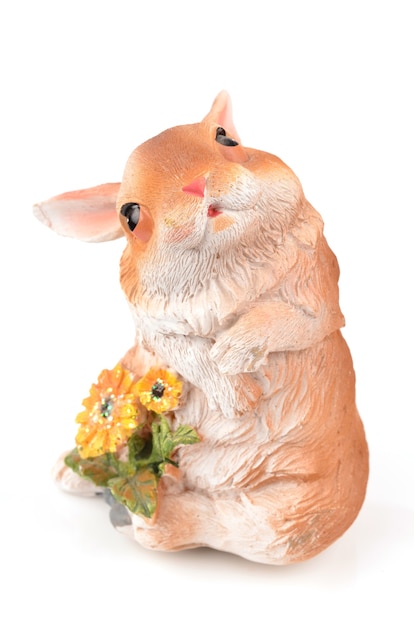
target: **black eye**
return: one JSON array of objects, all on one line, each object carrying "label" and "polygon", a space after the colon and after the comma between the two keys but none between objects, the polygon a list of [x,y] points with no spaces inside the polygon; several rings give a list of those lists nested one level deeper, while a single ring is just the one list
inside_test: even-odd
[{"label": "black eye", "polygon": [[133,231],[137,225],[139,221],[140,213],[140,205],[136,203],[127,203],[122,206],[120,211],[121,215],[125,217],[127,221],[128,226],[131,231]]},{"label": "black eye", "polygon": [[236,141],[226,136],[226,132],[222,127],[218,127],[216,130],[216,135],[215,140],[219,143],[224,146],[235,146],[240,145]]}]

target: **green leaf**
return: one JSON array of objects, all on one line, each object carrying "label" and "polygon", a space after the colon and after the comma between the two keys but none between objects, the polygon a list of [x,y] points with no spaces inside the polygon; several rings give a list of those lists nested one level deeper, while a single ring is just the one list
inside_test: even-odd
[{"label": "green leaf", "polygon": [[160,420],[159,439],[160,456],[165,460],[169,458],[174,449],[179,445],[195,443],[199,441],[199,437],[193,429],[188,426],[183,425],[179,426],[175,432],[172,431],[167,420],[162,416]]},{"label": "green leaf", "polygon": [[134,431],[134,432],[131,436],[128,441],[128,447],[129,453],[128,457],[130,462],[133,463],[140,458],[141,454],[143,451],[147,443],[147,441],[138,434],[138,431]]},{"label": "green leaf", "polygon": [[157,488],[158,480],[154,473],[148,469],[143,468],[133,475],[128,477],[119,477],[111,479],[108,484],[115,499],[126,506],[132,513],[141,515],[148,518],[152,517],[155,511],[157,503]]},{"label": "green leaf", "polygon": [[109,481],[118,475],[117,464],[113,454],[109,453],[95,457],[86,459],[82,459],[79,454],[77,448],[76,448],[65,457],[65,464],[85,479],[91,480],[96,486],[107,487]]},{"label": "green leaf", "polygon": [[135,463],[125,462],[118,462],[118,476],[121,477],[125,477],[127,478],[134,475],[136,472],[136,465]]},{"label": "green leaf", "polygon": [[156,475],[160,476],[164,473],[166,462],[178,466],[170,457],[175,448],[179,445],[198,443],[199,438],[196,432],[188,426],[183,425],[179,426],[175,432],[172,431],[168,422],[164,417],[160,415],[160,420],[152,423],[152,449],[151,453],[148,457],[137,462],[137,467],[151,467]]},{"label": "green leaf", "polygon": [[172,435],[172,440],[175,448],[179,445],[185,445],[197,443],[201,440],[195,430],[188,426],[184,425],[180,425],[177,429]]}]

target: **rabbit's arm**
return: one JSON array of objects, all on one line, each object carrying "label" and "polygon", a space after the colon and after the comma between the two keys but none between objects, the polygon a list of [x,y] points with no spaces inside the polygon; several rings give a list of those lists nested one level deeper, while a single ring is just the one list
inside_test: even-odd
[{"label": "rabbit's arm", "polygon": [[211,350],[210,355],[222,373],[236,373],[256,371],[266,360],[269,353],[305,349],[320,341],[329,334],[342,326],[342,316],[332,315],[323,305],[317,315],[313,315],[302,309],[280,301],[258,303],[238,319],[234,325],[221,333]]},{"label": "rabbit's arm", "polygon": [[186,380],[205,393],[210,409],[219,410],[229,419],[246,413],[252,409],[261,393],[261,389],[256,384],[251,376],[242,374],[234,376],[221,373],[217,365],[211,358],[210,351],[212,343],[210,339],[195,337],[172,333],[166,334],[154,332],[149,327],[141,326],[140,332],[142,342],[146,349],[157,354],[160,359],[170,367],[174,369]]}]

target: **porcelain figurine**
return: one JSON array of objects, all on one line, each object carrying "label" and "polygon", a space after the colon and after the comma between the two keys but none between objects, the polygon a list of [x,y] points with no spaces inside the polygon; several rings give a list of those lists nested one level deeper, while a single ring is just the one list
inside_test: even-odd
[{"label": "porcelain figurine", "polygon": [[112,506],[111,518],[115,526],[147,548],[170,551],[206,546],[262,563],[287,564],[314,557],[343,534],[356,518],[364,499],[368,473],[368,452],[363,427],[355,404],[355,380],[351,356],[340,330],[345,323],[338,302],[338,264],[324,237],[322,219],[306,199],[296,174],[276,156],[243,146],[233,123],[229,95],[222,91],[202,122],[169,129],[137,147],[128,159],[122,182],[63,194],[34,207],[37,217],[60,234],[94,242],[125,236],[126,245],[120,264],[120,279],[136,325],[136,343],[113,369],[103,370],[76,420],[79,425],[75,448],[60,459],[55,470],[56,480],[68,491],[88,495],[103,492]]}]

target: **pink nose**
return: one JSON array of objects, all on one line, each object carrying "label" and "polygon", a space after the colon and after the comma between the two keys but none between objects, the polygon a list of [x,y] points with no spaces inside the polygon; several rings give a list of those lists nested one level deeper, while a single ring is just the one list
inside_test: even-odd
[{"label": "pink nose", "polygon": [[193,180],[190,184],[183,187],[182,190],[185,193],[199,197],[204,197],[204,192],[206,184],[206,180],[205,177],[200,177]]}]

